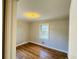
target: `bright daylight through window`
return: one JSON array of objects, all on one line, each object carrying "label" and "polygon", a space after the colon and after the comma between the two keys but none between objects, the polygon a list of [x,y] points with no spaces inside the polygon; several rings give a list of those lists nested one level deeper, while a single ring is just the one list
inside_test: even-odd
[{"label": "bright daylight through window", "polygon": [[47,23],[43,23],[45,24],[40,24],[40,39],[47,40],[49,39],[49,24]]}]

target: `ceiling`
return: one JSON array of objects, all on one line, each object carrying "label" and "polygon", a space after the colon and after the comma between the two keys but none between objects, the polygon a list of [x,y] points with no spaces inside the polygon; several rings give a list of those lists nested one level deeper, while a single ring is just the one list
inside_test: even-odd
[{"label": "ceiling", "polygon": [[[29,21],[43,20],[50,19],[54,19],[59,17],[68,16],[69,14],[70,0],[18,0],[17,3],[17,19]],[[41,15],[39,16],[41,17],[34,19],[28,18],[23,15],[24,13],[28,13],[26,12],[35,12]]]}]

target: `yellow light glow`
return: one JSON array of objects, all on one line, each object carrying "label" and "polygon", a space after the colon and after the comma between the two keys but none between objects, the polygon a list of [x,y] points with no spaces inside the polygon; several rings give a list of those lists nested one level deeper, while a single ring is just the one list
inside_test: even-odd
[{"label": "yellow light glow", "polygon": [[28,12],[23,14],[25,15],[23,16],[30,18],[39,18],[40,16],[40,14],[35,12]]}]

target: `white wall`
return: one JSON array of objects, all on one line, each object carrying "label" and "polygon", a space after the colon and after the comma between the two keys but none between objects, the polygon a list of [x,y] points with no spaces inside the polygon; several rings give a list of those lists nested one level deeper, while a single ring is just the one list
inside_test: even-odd
[{"label": "white wall", "polygon": [[62,18],[64,19],[59,19],[47,21],[43,22],[45,21],[40,22],[39,20],[39,22],[35,22],[31,23],[30,29],[31,28],[30,38],[32,42],[38,43],[42,44],[42,41],[44,40],[40,40],[39,37],[39,24],[44,23],[48,23],[50,27],[49,28],[50,31],[49,34],[50,35],[49,40],[43,42],[45,42],[44,45],[45,45],[51,48],[56,48],[58,50],[65,51],[63,52],[68,52],[68,43],[69,37],[68,39],[69,29],[69,22],[68,18]]},{"label": "white wall", "polygon": [[29,38],[29,23],[25,21],[19,20],[17,20],[17,27],[16,36],[17,34],[16,39],[16,45],[17,45],[28,42]]},{"label": "white wall", "polygon": [[70,24],[69,37],[69,59],[77,59],[77,9],[76,11],[77,7],[77,4],[76,6],[77,2],[76,0],[72,0],[71,2],[70,13]]}]

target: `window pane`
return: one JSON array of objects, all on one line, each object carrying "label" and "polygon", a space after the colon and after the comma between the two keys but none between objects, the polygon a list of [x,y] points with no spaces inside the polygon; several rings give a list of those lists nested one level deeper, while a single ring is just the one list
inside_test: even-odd
[{"label": "window pane", "polygon": [[47,24],[41,24],[40,27],[40,39],[46,39],[47,41],[48,37],[48,31],[49,27],[48,29],[49,25]]}]

